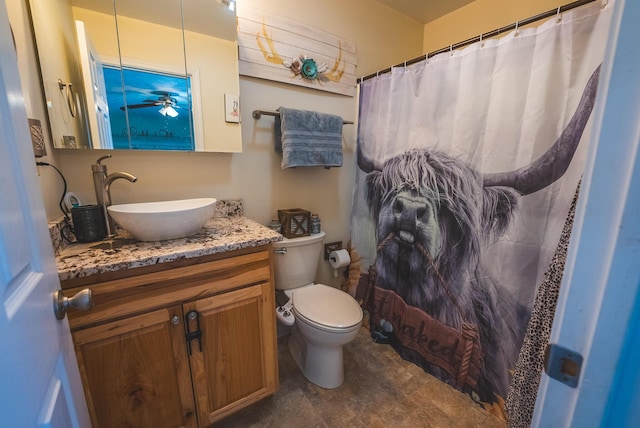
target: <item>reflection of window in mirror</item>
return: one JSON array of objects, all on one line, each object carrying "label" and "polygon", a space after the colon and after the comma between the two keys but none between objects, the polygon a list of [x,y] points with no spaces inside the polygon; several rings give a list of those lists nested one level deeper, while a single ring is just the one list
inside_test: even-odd
[{"label": "reflection of window in mirror", "polygon": [[[186,76],[131,67],[119,67],[104,64],[103,68],[109,109],[113,143],[114,148],[154,150],[194,150],[194,134],[191,110],[191,79]],[[124,80],[124,90],[122,85]]]}]

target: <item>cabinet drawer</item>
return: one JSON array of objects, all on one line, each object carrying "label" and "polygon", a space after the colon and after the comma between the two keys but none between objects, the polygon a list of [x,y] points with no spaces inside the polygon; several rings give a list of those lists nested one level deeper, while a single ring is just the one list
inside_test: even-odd
[{"label": "cabinet drawer", "polygon": [[[146,274],[98,283],[92,285],[94,307],[87,311],[69,311],[69,321],[72,331],[141,313],[186,302],[254,284],[271,281],[271,271],[269,251],[264,250],[253,253]],[[64,294],[70,297],[84,287],[65,289]]]}]

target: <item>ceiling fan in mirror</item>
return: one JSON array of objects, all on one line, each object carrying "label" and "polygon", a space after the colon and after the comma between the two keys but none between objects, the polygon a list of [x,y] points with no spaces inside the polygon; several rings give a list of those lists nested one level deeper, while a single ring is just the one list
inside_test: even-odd
[{"label": "ceiling fan in mirror", "polygon": [[151,91],[150,94],[158,95],[157,99],[153,100],[150,99],[144,100],[139,104],[128,105],[120,107],[121,110],[125,111],[129,109],[134,109],[159,106],[160,108],[158,111],[162,116],[177,117],[179,113],[176,109],[180,109],[181,107],[177,105],[176,94],[168,92],[158,91]]}]

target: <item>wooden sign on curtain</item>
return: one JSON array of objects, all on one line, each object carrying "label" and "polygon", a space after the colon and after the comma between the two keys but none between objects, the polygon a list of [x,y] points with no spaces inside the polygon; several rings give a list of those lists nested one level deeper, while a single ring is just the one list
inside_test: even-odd
[{"label": "wooden sign on curtain", "polygon": [[247,7],[238,7],[238,19],[239,71],[241,75],[261,78],[351,96],[355,96],[356,78],[355,72],[357,60],[355,43],[298,22]]}]

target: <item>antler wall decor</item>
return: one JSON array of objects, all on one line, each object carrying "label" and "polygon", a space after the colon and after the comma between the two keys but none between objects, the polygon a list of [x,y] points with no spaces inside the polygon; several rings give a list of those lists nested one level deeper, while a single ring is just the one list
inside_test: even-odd
[{"label": "antler wall decor", "polygon": [[318,29],[281,17],[270,15],[248,7],[239,7],[238,12],[238,28],[239,66],[240,74],[302,86],[351,96],[355,96],[357,55],[354,43]]}]

